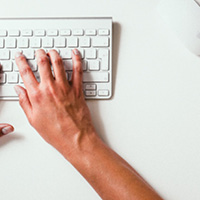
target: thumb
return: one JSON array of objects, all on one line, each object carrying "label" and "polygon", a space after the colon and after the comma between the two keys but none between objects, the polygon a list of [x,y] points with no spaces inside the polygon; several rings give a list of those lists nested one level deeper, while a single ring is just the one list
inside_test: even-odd
[{"label": "thumb", "polygon": [[9,133],[13,132],[14,130],[13,126],[9,124],[3,123],[1,123],[0,126],[0,137]]}]

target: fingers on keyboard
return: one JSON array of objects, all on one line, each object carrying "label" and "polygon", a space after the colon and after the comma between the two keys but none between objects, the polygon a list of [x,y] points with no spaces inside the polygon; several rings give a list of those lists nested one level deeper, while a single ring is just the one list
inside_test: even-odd
[{"label": "fingers on keyboard", "polygon": [[63,63],[62,59],[56,50],[50,50],[48,53],[53,69],[55,77],[56,82],[63,83],[66,85],[68,84],[67,81],[67,79]]},{"label": "fingers on keyboard", "polygon": [[38,85],[38,83],[26,59],[23,55],[19,53],[17,57],[14,59],[16,59],[16,63],[19,69],[20,74],[24,82],[25,86],[28,90],[31,89],[36,88]]},{"label": "fingers on keyboard", "polygon": [[49,59],[44,50],[41,49],[36,51],[36,57],[37,63],[39,70],[40,77],[41,81],[41,83],[46,82],[52,82],[54,80],[53,75],[51,69],[51,67]]},{"label": "fingers on keyboard", "polygon": [[78,50],[76,49],[74,49],[73,52],[72,61],[73,59],[73,66],[72,83],[74,88],[77,96],[81,96],[79,95],[82,94],[82,82],[83,74],[82,63],[81,56]]}]

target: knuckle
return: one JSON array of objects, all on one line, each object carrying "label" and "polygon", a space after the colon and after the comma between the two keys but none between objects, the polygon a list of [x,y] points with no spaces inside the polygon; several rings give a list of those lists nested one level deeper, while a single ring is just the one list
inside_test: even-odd
[{"label": "knuckle", "polygon": [[52,64],[57,65],[62,65],[63,64],[62,60],[60,56],[56,56],[52,61]]},{"label": "knuckle", "polygon": [[48,63],[49,61],[48,57],[45,55],[41,55],[43,56],[39,56],[37,59],[38,64],[41,65]]},{"label": "knuckle", "polygon": [[35,90],[31,91],[31,95],[30,93],[32,99],[34,99],[34,101],[38,103],[41,102],[41,98],[42,98],[40,90]]},{"label": "knuckle", "polygon": [[78,63],[75,67],[75,71],[81,75],[83,74],[82,64],[80,63]]},{"label": "knuckle", "polygon": [[22,62],[26,61],[26,57],[25,59],[24,55],[22,55],[18,57],[17,60],[18,61]]},{"label": "knuckle", "polygon": [[31,69],[27,64],[24,68],[23,66],[23,70],[22,68],[20,72],[21,76],[24,76],[28,74],[32,73],[32,70]]}]

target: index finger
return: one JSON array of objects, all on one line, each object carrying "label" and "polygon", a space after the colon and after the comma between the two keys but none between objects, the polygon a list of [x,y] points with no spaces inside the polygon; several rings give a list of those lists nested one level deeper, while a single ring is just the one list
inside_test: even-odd
[{"label": "index finger", "polygon": [[36,79],[25,57],[19,52],[17,52],[15,56],[15,60],[17,65],[19,69],[20,74],[24,83],[24,84],[28,91],[36,88],[38,85],[39,84]]}]

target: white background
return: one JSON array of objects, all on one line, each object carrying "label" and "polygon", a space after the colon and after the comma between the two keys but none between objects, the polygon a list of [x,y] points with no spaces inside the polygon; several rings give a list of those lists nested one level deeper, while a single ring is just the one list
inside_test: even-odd
[{"label": "white background", "polygon": [[[200,200],[200,144],[200,59],[188,51],[178,39],[171,29],[163,22],[156,9],[159,0],[150,0],[146,1],[136,0],[83,0],[70,1],[66,0],[46,1],[37,0],[31,1],[19,0],[15,1],[1,0],[0,17],[49,16],[69,17],[86,16],[112,16],[114,21],[113,60],[113,82],[114,94],[112,100],[100,101],[88,101],[96,129],[107,144],[123,157],[157,190],[164,199],[177,200]],[[67,200],[94,200],[100,198],[87,183],[61,155],[44,141],[28,123],[22,111],[17,102],[6,102],[0,102],[0,121],[11,123],[16,127],[14,133],[0,139],[0,200],[7,200]]]}]

